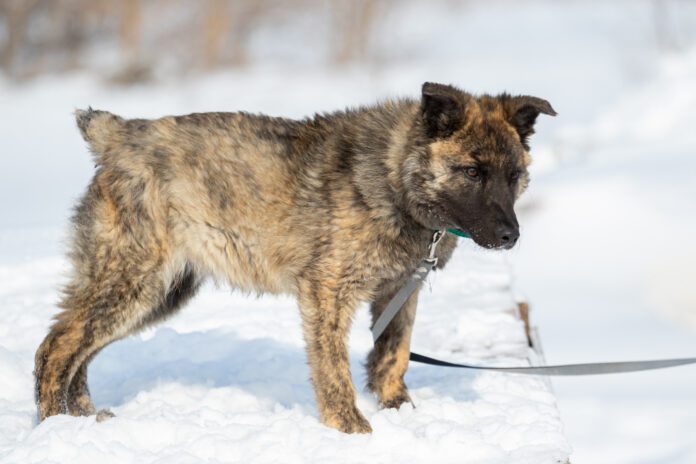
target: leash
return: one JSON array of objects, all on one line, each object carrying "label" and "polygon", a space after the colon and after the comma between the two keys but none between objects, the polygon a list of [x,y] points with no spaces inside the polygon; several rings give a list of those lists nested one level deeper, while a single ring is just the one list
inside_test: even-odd
[{"label": "leash", "polygon": [[[496,367],[453,363],[410,352],[410,361],[436,366],[532,375],[559,376],[576,376],[634,372],[666,368],[692,364],[696,364],[696,358],[688,358],[653,360],[556,365],[544,366],[510,367]],[[372,331],[375,344],[386,328],[402,307],[406,301],[427,277],[437,264],[435,253],[437,246],[444,235],[446,230],[436,230],[433,235],[428,251],[428,256],[424,258],[406,283],[394,296],[389,302],[373,326]],[[447,229],[447,231],[461,237],[471,237],[459,229]]]},{"label": "leash", "polygon": [[411,295],[427,277],[430,272],[437,264],[438,258],[434,255],[438,244],[444,235],[444,230],[439,230],[434,232],[428,252],[428,257],[423,259],[404,286],[391,299],[373,326],[372,330],[373,338],[373,342],[376,342],[388,325],[393,319],[406,301]]},{"label": "leash", "polygon": [[496,371],[500,372],[533,375],[556,376],[577,376],[635,372],[666,368],[692,364],[696,364],[696,358],[688,358],[616,362],[594,363],[557,365],[522,367],[494,367],[452,363],[440,360],[415,353],[410,353],[410,360],[416,362],[430,365],[480,370]]}]

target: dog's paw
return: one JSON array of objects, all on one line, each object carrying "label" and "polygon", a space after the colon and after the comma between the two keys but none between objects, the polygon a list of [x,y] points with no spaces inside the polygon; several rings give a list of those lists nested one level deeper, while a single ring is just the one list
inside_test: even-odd
[{"label": "dog's paw", "polygon": [[325,420],[325,424],[338,430],[344,433],[371,433],[372,429],[371,425],[358,409],[354,407],[344,410],[338,413],[333,414]]},{"label": "dog's paw", "polygon": [[114,413],[107,409],[100,409],[96,414],[96,421],[98,422],[102,422],[115,417]]},{"label": "dog's paw", "polygon": [[381,408],[388,409],[399,409],[405,403],[410,403],[415,409],[415,405],[411,399],[409,394],[407,390],[403,389],[398,393],[390,398],[386,398],[380,399],[379,403]]}]

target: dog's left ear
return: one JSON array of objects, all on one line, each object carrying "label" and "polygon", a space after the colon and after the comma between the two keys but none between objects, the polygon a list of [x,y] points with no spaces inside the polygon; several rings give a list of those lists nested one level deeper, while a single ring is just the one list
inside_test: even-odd
[{"label": "dog's left ear", "polygon": [[537,97],[529,96],[518,96],[512,97],[508,95],[503,95],[499,97],[506,114],[508,122],[515,128],[518,133],[522,143],[527,150],[529,150],[528,139],[534,132],[534,125],[539,114],[541,113],[553,116],[557,114],[548,101]]},{"label": "dog's left ear", "polygon": [[449,85],[445,85],[436,83],[427,82],[422,85],[422,97],[421,108],[423,121],[427,136],[431,138],[445,138],[450,136],[463,124],[464,108],[461,97],[462,92],[454,87]]}]

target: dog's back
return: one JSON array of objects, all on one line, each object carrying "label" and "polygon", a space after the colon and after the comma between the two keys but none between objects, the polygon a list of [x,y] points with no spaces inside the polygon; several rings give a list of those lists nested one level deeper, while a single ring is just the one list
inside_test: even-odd
[{"label": "dog's back", "polygon": [[[251,291],[292,292],[292,276],[302,265],[302,248],[310,245],[304,240],[312,226],[298,211],[304,201],[307,162],[298,151],[310,135],[298,121],[239,113],[204,113],[150,120],[126,120],[110,113],[91,110],[77,112],[78,126],[91,149],[99,169],[93,181],[118,211],[128,211],[129,219],[119,218],[134,223],[128,231],[157,237],[170,251],[174,268],[190,262],[203,272],[212,274],[240,288]],[[293,246],[287,247],[291,240],[298,240]]]}]

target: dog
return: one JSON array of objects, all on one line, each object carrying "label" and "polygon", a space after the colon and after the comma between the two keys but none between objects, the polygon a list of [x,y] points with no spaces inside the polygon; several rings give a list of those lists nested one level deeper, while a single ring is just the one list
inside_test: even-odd
[{"label": "dog", "polygon": [[[89,415],[97,413],[87,386],[87,365],[104,346],[172,315],[190,299],[209,275],[230,283],[233,288],[260,293],[289,293],[297,297],[311,376],[322,423],[346,433],[369,433],[372,427],[355,405],[356,394],[349,370],[348,331],[358,303],[369,301],[373,322],[426,255],[435,229],[456,228],[468,233],[478,245],[488,248],[512,248],[520,235],[513,205],[528,184],[529,142],[538,114],[556,115],[548,101],[533,96],[473,95],[448,84],[424,83],[420,99],[400,99],[298,120],[243,113],[200,113],[149,120],[125,119],[105,111],[77,110],[76,122],[94,157],[96,171],[72,218],[72,276],[63,290],[59,314],[35,356],[36,399],[39,421],[56,414]],[[368,386],[384,408],[398,408],[410,399],[404,380],[417,302],[416,291],[377,341],[367,360]],[[437,248],[438,268],[442,268],[451,256],[458,238],[448,233]],[[99,420],[113,415],[106,409],[96,414]]]}]

